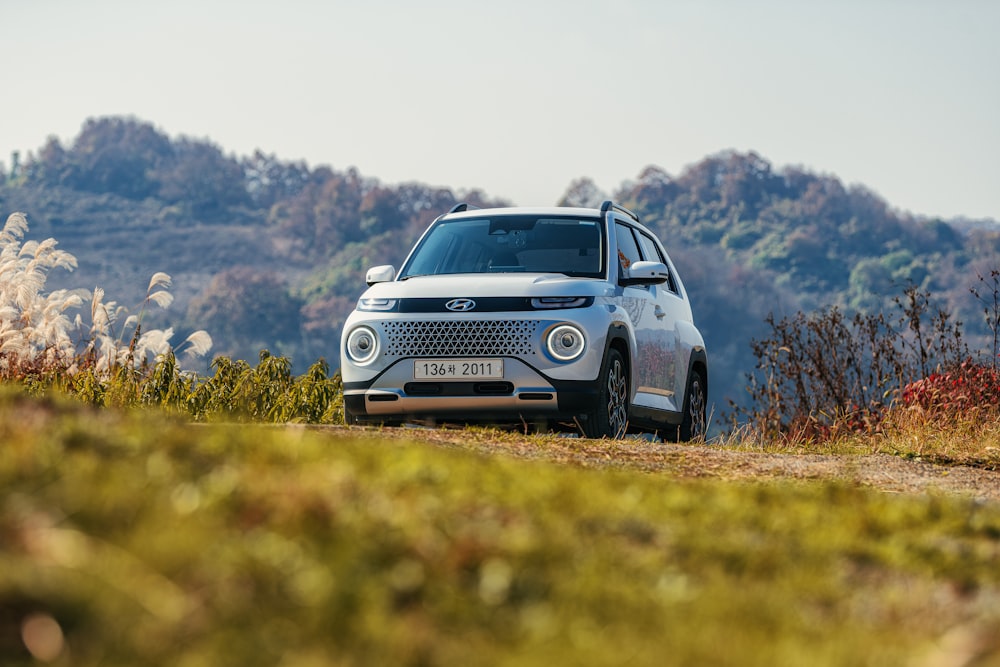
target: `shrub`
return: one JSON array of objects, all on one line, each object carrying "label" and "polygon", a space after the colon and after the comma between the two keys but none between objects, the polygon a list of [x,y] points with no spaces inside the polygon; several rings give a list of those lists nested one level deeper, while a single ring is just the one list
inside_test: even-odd
[{"label": "shrub", "polygon": [[272,356],[267,350],[261,350],[259,364],[253,368],[245,361],[218,356],[213,362],[214,376],[202,377],[179,370],[172,350],[163,355],[153,364],[139,368],[119,365],[109,377],[101,377],[91,368],[72,376],[51,376],[47,382],[38,380],[23,383],[31,393],[42,394],[52,387],[95,407],[126,408],[153,407],[188,416],[196,421],[234,420],[247,422],[328,424],[343,423],[342,384],[339,374],[330,375],[329,365],[321,358],[299,377],[292,376],[290,359]]},{"label": "shrub", "polygon": [[765,320],[771,328],[771,336],[750,343],[757,360],[755,372],[747,375],[751,406],[742,410],[734,404],[733,422],[745,415],[753,428],[766,435],[791,434],[806,438],[824,438],[844,431],[857,432],[877,431],[887,409],[902,388],[941,368],[957,366],[969,355],[961,333],[961,323],[952,321],[947,311],[932,308],[929,294],[911,285],[895,301],[898,311],[894,319],[883,314],[857,314],[849,318],[835,306],[810,315],[799,312],[794,317],[777,320],[771,315]]},{"label": "shrub", "polygon": [[917,410],[930,417],[948,420],[978,418],[1000,417],[1000,370],[995,366],[987,366],[968,359],[958,365],[907,384],[901,392],[902,407]]},{"label": "shrub", "polygon": [[200,382],[191,390],[186,407],[191,416],[201,420],[221,417],[246,421],[277,423],[295,422],[312,423],[343,423],[340,374],[330,377],[328,365],[323,358],[314,363],[302,376],[296,378],[291,375],[291,362],[286,358],[273,356],[266,350],[261,350],[257,367],[253,369],[246,361],[220,357],[213,361],[214,375]]},{"label": "shrub", "polygon": [[1000,359],[1000,270],[994,268],[990,273],[989,280],[982,274],[977,274],[980,285],[971,287],[970,292],[982,305],[986,325],[992,335],[991,364],[995,369]]}]

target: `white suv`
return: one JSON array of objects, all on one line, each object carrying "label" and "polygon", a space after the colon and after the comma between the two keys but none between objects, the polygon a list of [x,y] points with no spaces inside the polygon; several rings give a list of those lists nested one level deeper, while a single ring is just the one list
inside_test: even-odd
[{"label": "white suv", "polygon": [[662,245],[632,212],[608,200],[599,208],[511,208],[477,209],[462,203],[430,224],[397,273],[392,266],[377,266],[366,273],[369,287],[346,322],[340,347],[346,419],[348,423],[397,423],[408,421],[508,422],[576,427],[587,437],[620,437],[630,431],[648,431],[683,440],[705,435],[708,357],[683,285]]}]

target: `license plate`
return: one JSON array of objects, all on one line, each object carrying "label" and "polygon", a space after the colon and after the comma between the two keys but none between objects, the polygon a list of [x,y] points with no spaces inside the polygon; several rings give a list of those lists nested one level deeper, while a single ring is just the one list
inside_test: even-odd
[{"label": "license plate", "polygon": [[437,360],[419,360],[414,362],[413,378],[417,380],[481,379],[500,379],[504,378],[503,359],[439,359]]}]

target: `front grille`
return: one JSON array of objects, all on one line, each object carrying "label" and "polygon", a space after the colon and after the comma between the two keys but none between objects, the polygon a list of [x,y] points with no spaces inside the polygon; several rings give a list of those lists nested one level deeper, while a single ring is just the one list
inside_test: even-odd
[{"label": "front grille", "polygon": [[386,354],[390,356],[518,356],[533,355],[535,334],[540,325],[539,320],[408,321],[387,320],[382,323],[388,342]]}]

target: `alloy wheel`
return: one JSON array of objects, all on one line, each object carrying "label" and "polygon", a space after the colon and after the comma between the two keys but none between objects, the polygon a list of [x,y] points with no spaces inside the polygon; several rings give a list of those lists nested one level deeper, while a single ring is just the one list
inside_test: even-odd
[{"label": "alloy wheel", "polygon": [[611,438],[621,438],[624,434],[627,426],[628,406],[628,396],[627,381],[624,366],[620,359],[614,358],[608,372],[607,382],[608,396],[608,420]]},{"label": "alloy wheel", "polygon": [[706,421],[706,399],[704,390],[702,386],[701,378],[696,373],[691,382],[689,400],[689,405],[688,412],[690,424],[690,437],[693,439],[705,436],[707,428]]}]

